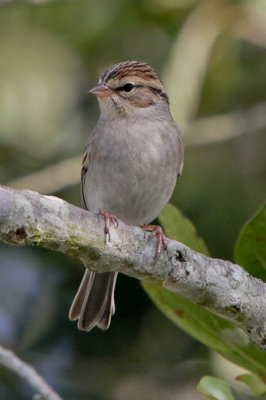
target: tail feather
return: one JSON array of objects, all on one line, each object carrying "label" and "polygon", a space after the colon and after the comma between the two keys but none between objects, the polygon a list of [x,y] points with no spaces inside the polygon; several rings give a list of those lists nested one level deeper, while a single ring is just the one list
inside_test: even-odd
[{"label": "tail feather", "polygon": [[117,273],[114,273],[111,278],[111,281],[108,295],[107,296],[108,299],[106,304],[105,309],[100,319],[97,324],[97,326],[103,330],[105,330],[109,328],[111,322],[111,318],[114,313],[115,313],[115,309],[114,294],[117,276]]},{"label": "tail feather", "polygon": [[77,320],[80,317],[81,313],[82,306],[87,293],[91,290],[91,287],[94,279],[95,273],[86,269],[86,270],[83,276],[80,286],[72,303],[69,313],[69,319],[75,321],[73,320]]},{"label": "tail feather", "polygon": [[111,321],[111,317],[113,314],[115,309],[114,304],[114,293],[117,276],[117,272],[112,272],[97,274],[87,269],[81,283],[77,294],[74,299],[70,310],[69,317],[72,320],[79,319],[78,324],[78,329],[89,331],[96,325],[102,329],[108,329]]}]

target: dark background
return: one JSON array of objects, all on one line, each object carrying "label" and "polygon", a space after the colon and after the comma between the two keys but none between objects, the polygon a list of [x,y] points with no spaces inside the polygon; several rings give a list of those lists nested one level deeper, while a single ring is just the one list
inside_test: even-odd
[{"label": "dark background", "polygon": [[[184,173],[177,185],[172,201],[192,221],[207,244],[213,256],[233,260],[234,243],[245,220],[255,212],[265,198],[266,58],[266,10],[262,0],[201,0],[111,0],[72,0],[66,1],[0,1],[0,183],[19,189],[29,189],[58,196],[79,206],[79,176],[83,150],[99,114],[97,101],[86,94],[106,68],[120,61],[136,59],[151,64],[162,77],[170,98],[172,114],[184,133],[186,152]],[[96,329],[89,333],[78,332],[75,323],[68,321],[68,310],[84,270],[78,261],[57,253],[35,248],[18,248],[0,244],[0,343],[13,350],[26,361],[33,365],[65,399],[127,400],[195,400],[201,398],[194,387],[205,373],[224,377],[229,366],[203,346],[178,329],[155,308],[137,281],[119,275],[116,293],[116,313],[107,333]],[[0,399],[22,400],[32,398],[32,390],[12,374],[0,367]]]}]

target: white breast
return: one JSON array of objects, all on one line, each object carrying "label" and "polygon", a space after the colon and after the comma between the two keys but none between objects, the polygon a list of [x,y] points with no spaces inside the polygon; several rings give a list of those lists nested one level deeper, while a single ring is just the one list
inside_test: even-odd
[{"label": "white breast", "polygon": [[84,195],[87,206],[91,211],[97,212],[103,207],[128,224],[141,225],[150,222],[157,217],[171,197],[176,182],[177,174],[183,161],[181,155],[183,148],[182,140],[179,135],[175,123],[168,120],[158,121],[146,121],[144,125],[134,122],[129,125],[125,120],[107,123],[99,122],[89,143],[88,156],[89,160],[87,173],[84,185]]}]

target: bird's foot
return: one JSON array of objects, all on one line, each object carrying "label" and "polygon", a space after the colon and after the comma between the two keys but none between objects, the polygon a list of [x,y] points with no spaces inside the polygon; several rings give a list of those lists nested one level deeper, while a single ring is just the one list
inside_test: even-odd
[{"label": "bird's foot", "polygon": [[98,218],[99,216],[103,216],[104,218],[104,226],[105,242],[107,243],[111,239],[110,232],[110,222],[114,223],[118,228],[118,220],[116,216],[110,213],[105,209],[101,209],[98,214]]},{"label": "bird's foot", "polygon": [[167,238],[163,231],[163,230],[160,226],[154,225],[144,225],[140,227],[145,230],[151,231],[152,234],[151,237],[157,236],[157,243],[155,256],[154,261],[155,263],[159,258],[161,253],[162,247],[163,245],[163,248],[166,252],[168,246],[167,245]]}]

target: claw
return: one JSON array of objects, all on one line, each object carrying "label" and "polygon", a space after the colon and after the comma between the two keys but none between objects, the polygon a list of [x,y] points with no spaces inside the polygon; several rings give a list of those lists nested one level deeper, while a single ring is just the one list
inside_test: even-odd
[{"label": "claw", "polygon": [[105,209],[101,209],[98,214],[97,216],[103,216],[104,218],[105,225],[104,228],[105,240],[107,244],[108,240],[107,239],[111,240],[110,232],[109,227],[110,229],[110,221],[116,224],[116,227],[118,227],[118,220],[116,216],[110,213]]},{"label": "claw", "polygon": [[167,243],[167,238],[163,231],[163,229],[159,226],[147,225],[143,225],[142,228],[148,230],[149,230],[152,232],[151,237],[157,236],[157,243],[155,256],[154,261],[155,263],[159,258],[161,253],[162,247],[163,246],[164,251],[166,251],[168,246]]}]

